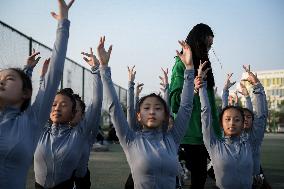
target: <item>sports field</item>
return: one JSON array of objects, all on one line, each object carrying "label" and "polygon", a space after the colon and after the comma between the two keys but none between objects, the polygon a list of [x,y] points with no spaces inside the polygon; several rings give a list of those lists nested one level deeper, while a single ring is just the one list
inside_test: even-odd
[{"label": "sports field", "polygon": [[[129,168],[125,158],[125,156],[119,144],[113,144],[109,146],[110,148],[110,152],[92,152],[91,154],[89,166],[91,172],[92,184],[92,189],[123,189],[126,180],[129,173]],[[273,189],[284,189],[284,134],[266,134],[264,140],[262,147],[262,165],[266,176]],[[33,188],[34,183],[33,172],[32,168],[31,168],[27,185],[27,188]],[[210,179],[206,185],[206,188],[213,188]]]}]

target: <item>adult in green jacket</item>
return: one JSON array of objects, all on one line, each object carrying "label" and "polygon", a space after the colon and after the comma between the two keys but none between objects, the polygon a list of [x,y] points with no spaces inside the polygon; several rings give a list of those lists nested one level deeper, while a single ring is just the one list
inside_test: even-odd
[{"label": "adult in green jacket", "polygon": [[[206,181],[207,173],[207,162],[208,154],[203,142],[201,123],[201,108],[199,96],[196,90],[193,101],[193,109],[190,121],[186,123],[188,126],[185,137],[183,139],[181,146],[184,149],[186,162],[188,168],[191,172],[191,188],[195,188],[202,189]],[[213,42],[214,35],[211,29],[208,25],[200,23],[193,27],[193,28],[189,33],[186,39],[186,42],[191,48],[193,56],[193,60],[195,71],[195,76],[197,76],[197,70],[199,66],[200,62],[208,61],[208,62],[205,68],[212,68],[208,56],[208,52],[210,49]],[[184,74],[185,67],[179,57],[175,57],[175,64],[172,70],[171,80],[170,87],[170,103],[173,113],[176,114],[178,110],[180,103],[180,97],[184,80]],[[217,136],[221,136],[221,130],[219,124],[218,114],[215,102],[214,89],[214,77],[211,69],[207,73],[207,91],[211,107],[212,112],[213,124],[214,129]]]}]

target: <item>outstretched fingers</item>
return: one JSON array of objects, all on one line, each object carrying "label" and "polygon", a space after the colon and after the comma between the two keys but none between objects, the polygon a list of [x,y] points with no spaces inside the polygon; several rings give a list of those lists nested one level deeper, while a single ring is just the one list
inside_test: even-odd
[{"label": "outstretched fingers", "polygon": [[233,74],[234,73],[228,73],[227,76],[227,80],[230,80]]},{"label": "outstretched fingers", "polygon": [[200,62],[198,70],[198,76],[203,77],[201,78],[206,79],[204,78],[209,70],[208,67],[204,72],[203,69],[206,65],[208,62],[209,61],[205,61],[202,63],[200,59]]},{"label": "outstretched fingers", "polygon": [[75,0],[71,0],[67,5],[66,2],[63,0],[58,0],[59,12],[59,14],[54,13],[56,12],[51,12],[52,17],[56,19],[57,20],[66,19],[64,18],[68,19],[68,12],[71,7],[73,4]]},{"label": "outstretched fingers", "polygon": [[75,0],[71,0],[68,4],[68,6],[67,4],[68,9],[72,6]]},{"label": "outstretched fingers", "polygon": [[245,66],[247,65],[243,65],[244,70],[249,73],[250,73],[250,65]]}]

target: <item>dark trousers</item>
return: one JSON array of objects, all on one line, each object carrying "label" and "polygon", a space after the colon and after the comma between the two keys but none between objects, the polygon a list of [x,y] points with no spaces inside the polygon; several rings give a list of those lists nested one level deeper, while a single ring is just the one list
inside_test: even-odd
[{"label": "dark trousers", "polygon": [[90,176],[90,172],[88,168],[87,171],[86,175],[82,178],[75,177],[74,181],[75,180],[76,189],[90,189],[91,185]]},{"label": "dark trousers", "polygon": [[65,181],[51,188],[45,188],[39,184],[35,182],[35,189],[73,189],[74,183],[73,184],[73,179],[71,179],[66,181]]},{"label": "dark trousers", "polygon": [[191,172],[191,188],[194,189],[203,189],[206,181],[207,175],[207,160],[209,156],[207,151],[205,145],[197,145],[185,144],[181,144],[180,147],[184,149],[183,156],[183,157],[186,162],[186,166]]},{"label": "dark trousers", "polygon": [[[132,176],[132,174],[130,173],[125,184],[125,189],[134,189],[134,184]],[[176,188],[180,188],[178,186],[180,185],[178,177],[176,177]]]},{"label": "dark trousers", "polygon": [[125,184],[125,189],[134,189],[134,182],[133,181],[132,174],[130,173]]}]

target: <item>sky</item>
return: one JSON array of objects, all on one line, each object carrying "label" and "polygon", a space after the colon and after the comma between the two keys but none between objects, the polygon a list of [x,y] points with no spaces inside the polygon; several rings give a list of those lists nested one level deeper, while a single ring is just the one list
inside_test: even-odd
[{"label": "sky", "polygon": [[[84,62],[80,53],[84,51],[88,51],[90,47],[96,48],[100,36],[106,35],[106,47],[113,43],[113,49],[109,64],[112,69],[112,78],[115,83],[126,88],[128,80],[127,66],[136,65],[136,82],[144,83],[143,93],[155,92],[160,89],[158,76],[162,74],[161,67],[169,69],[169,78],[174,64],[175,50],[181,50],[177,40],[184,40],[193,26],[199,23],[209,24],[215,34],[213,47],[217,56],[215,56],[211,49],[210,54],[216,86],[220,95],[226,77],[226,73],[233,72],[233,81],[239,81],[241,77],[243,64],[250,64],[253,71],[284,69],[283,57],[284,53],[284,0],[240,0],[236,1],[228,0],[181,0],[177,1],[167,0],[130,0],[76,0],[69,12],[69,18],[71,22],[70,33],[67,55],[70,58],[87,67]],[[51,11],[57,11],[57,0],[0,0],[0,20],[42,43],[52,47],[54,42],[57,23],[50,15]]]}]

